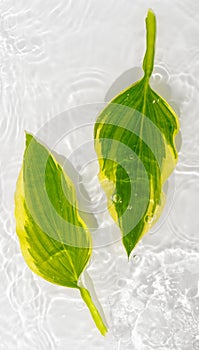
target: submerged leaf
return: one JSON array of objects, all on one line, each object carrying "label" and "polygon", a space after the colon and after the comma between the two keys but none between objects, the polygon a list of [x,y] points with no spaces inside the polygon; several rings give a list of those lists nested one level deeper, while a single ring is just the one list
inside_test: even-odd
[{"label": "submerged leaf", "polygon": [[27,133],[26,138],[26,147],[24,155],[23,164],[18,180],[15,197],[15,206],[16,228],[24,258],[31,269],[40,276],[53,283],[63,286],[79,289],[82,296],[89,308],[96,325],[104,336],[107,330],[102,320],[100,315],[92,301],[90,294],[85,288],[80,285],[79,280],[81,274],[85,268],[90,258],[92,250],[91,236],[85,224],[78,213],[74,186],[72,182],[55,159],[52,154],[31,135]]},{"label": "submerged leaf", "polygon": [[168,103],[153,90],[148,83],[153,70],[155,49],[156,21],[154,13],[150,9],[146,18],[147,38],[147,47],[143,63],[144,77],[121,93],[110,102],[100,114],[97,119],[94,130],[95,146],[99,161],[100,168],[99,177],[108,199],[108,205],[110,213],[119,226],[123,236],[123,241],[128,257],[132,250],[141,238],[154,224],[160,216],[162,210],[164,205],[164,194],[162,189],[164,183],[175,167],[177,160],[177,153],[174,142],[174,138],[179,129],[178,120],[177,116]]}]

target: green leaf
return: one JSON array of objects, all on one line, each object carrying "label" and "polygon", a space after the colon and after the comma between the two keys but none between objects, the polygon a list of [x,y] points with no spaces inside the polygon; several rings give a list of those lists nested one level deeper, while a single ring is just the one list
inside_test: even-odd
[{"label": "green leaf", "polygon": [[174,139],[179,129],[177,116],[167,102],[150,87],[149,80],[153,70],[155,49],[156,19],[153,11],[149,10],[146,20],[147,38],[147,47],[143,63],[144,77],[121,93],[108,104],[98,117],[94,129],[95,149],[98,156],[100,168],[99,178],[107,196],[109,211],[121,230],[124,244],[128,256],[141,238],[154,224],[160,216],[164,206],[165,198],[163,191],[164,183],[175,167],[177,160],[177,152],[175,146]]},{"label": "green leaf", "polygon": [[26,147],[21,171],[17,183],[15,198],[15,207],[16,229],[23,255],[29,267],[37,274],[50,282],[63,286],[79,289],[82,296],[89,308],[93,318],[100,331],[104,336],[107,330],[98,311],[92,301],[90,294],[80,283],[79,279],[91,256],[92,250],[92,245],[91,236],[85,224],[78,213],[75,191],[74,185],[50,152],[32,136],[26,133]]}]

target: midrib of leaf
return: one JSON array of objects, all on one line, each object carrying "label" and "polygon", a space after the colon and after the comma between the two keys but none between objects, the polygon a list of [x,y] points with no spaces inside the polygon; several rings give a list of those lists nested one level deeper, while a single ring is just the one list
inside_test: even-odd
[{"label": "midrib of leaf", "polygon": [[[141,112],[141,120],[139,136],[139,148],[138,155],[141,155],[142,150],[143,138],[143,128],[146,116],[146,107],[147,103],[148,91],[150,89],[149,84],[149,80],[151,75],[153,71],[154,63],[155,48],[156,30],[156,21],[155,16],[153,12],[149,10],[148,13],[146,20],[146,25],[147,29],[146,34],[146,51],[143,63],[144,76],[142,80],[143,80],[144,84],[144,89],[142,105]],[[154,209],[154,211],[151,207],[150,200],[148,206],[146,209],[146,214],[151,211],[151,215],[155,214],[154,213],[155,208],[155,204],[153,205]],[[153,195],[153,188],[151,188],[153,184],[153,177],[149,176],[150,190],[150,197],[152,193]]]},{"label": "midrib of leaf", "polygon": [[[69,263],[71,267],[71,270],[67,269],[68,271],[72,272],[76,281],[78,281],[78,276],[76,272],[75,267],[71,258],[71,256],[65,246],[63,242],[63,240],[59,232],[59,230],[58,229],[56,233],[57,235],[57,241],[61,244],[62,248],[62,250],[58,252],[52,254],[48,259],[43,261],[43,263],[46,263],[48,260],[50,263],[50,258],[53,256],[58,255],[63,252],[64,252],[67,257]],[[52,239],[50,240],[54,247],[56,247],[56,245],[54,243],[54,239]],[[59,260],[59,263],[65,268],[67,267]],[[50,156],[50,153],[49,154]]]},{"label": "midrib of leaf", "polygon": [[78,281],[78,277],[76,271],[75,272],[75,267],[71,259],[71,257],[68,252],[64,247],[62,250],[61,248],[61,250],[57,252],[52,254],[49,258],[43,261],[43,263],[45,263],[51,260],[52,257],[54,257],[58,256],[64,252],[66,255],[72,269],[71,270],[66,267],[68,266],[66,266],[62,263],[61,263],[60,259],[59,261],[66,270],[71,273],[71,271],[74,275],[76,281]]},{"label": "midrib of leaf", "polygon": [[[61,240],[61,236],[59,241],[56,241],[52,238],[50,238],[50,241],[54,248],[57,249],[59,249],[58,248],[55,243],[57,242],[62,245],[63,249],[58,252],[52,254],[51,252],[50,256],[49,253],[45,245],[46,244],[42,244],[42,247],[46,252],[49,256],[49,258],[46,259],[41,261],[43,262],[39,264],[39,268],[40,267],[47,262],[51,267],[54,271],[55,266],[51,264],[51,258],[57,254],[61,254],[64,250],[64,253],[66,253],[68,261],[69,259],[70,266],[72,267],[71,271],[65,264],[63,264],[61,260],[59,260],[59,264],[61,264],[65,270],[73,274],[77,284],[78,278],[78,277],[74,268],[74,264],[72,263],[71,258],[66,249],[64,246],[63,242]],[[27,208],[24,199],[24,204],[26,213],[29,218],[34,222],[34,221]],[[21,169],[21,175],[20,175],[21,177],[23,173]],[[34,243],[36,247],[36,240]],[[41,248],[38,248],[38,252],[40,249]],[[39,273],[39,269],[37,266],[38,271]],[[33,224],[36,225],[36,223]],[[55,271],[56,273],[56,270]]]},{"label": "midrib of leaf", "polygon": [[[103,123],[103,115],[107,118],[106,112],[107,106],[102,114],[102,117],[100,121],[101,122],[97,122],[98,128],[100,124],[100,126],[102,127],[97,130],[97,135],[96,133],[95,138],[106,138],[106,135],[103,134],[103,128],[104,124]],[[139,100],[140,90],[139,86],[142,85],[142,79],[137,85],[138,87],[137,94],[135,94],[135,97],[134,96],[136,102],[132,107],[133,109],[131,110],[136,110],[142,101],[143,100]],[[105,173],[102,177],[103,171],[104,169],[106,174],[106,169],[105,165],[106,161],[105,159],[103,162],[99,159],[100,166],[102,171],[101,176],[101,180],[106,179]],[[126,132],[126,127],[128,130],[128,122],[127,120],[127,124],[122,127],[119,128],[120,138],[121,141]],[[101,149],[100,151],[100,142],[98,143],[99,151],[102,155],[103,153]],[[118,104],[117,97],[116,99],[111,102],[117,104]],[[114,146],[115,154],[117,154],[117,148],[115,144]],[[124,117],[123,116],[124,111],[122,112],[121,110],[120,118]],[[115,134],[113,134],[112,137],[113,139],[117,139]],[[125,99],[120,103],[125,105]],[[109,121],[106,120],[106,125],[108,125],[109,123]],[[110,125],[112,125],[111,122],[111,118],[110,120]],[[116,128],[114,132],[118,131],[117,130]],[[136,96],[137,97],[139,98],[136,99]],[[95,129],[96,131],[96,127],[95,125]],[[108,176],[109,178],[109,174],[107,174]],[[116,178],[116,176],[113,177]],[[119,98],[120,100],[120,95]]]}]

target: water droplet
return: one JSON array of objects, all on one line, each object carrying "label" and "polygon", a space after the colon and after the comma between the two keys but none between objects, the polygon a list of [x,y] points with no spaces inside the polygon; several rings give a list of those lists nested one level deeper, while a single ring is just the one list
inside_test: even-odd
[{"label": "water droplet", "polygon": [[161,102],[160,101],[159,97],[158,99],[154,99],[152,102],[153,104]]},{"label": "water droplet", "polygon": [[134,263],[138,264],[141,260],[140,256],[136,255],[134,255],[133,258]]},{"label": "water droplet", "polygon": [[136,193],[133,195],[136,197],[139,195]]},{"label": "water droplet", "polygon": [[145,218],[145,222],[149,223],[149,224],[153,222],[154,218],[151,216],[147,215]]},{"label": "water droplet", "polygon": [[154,80],[155,78],[156,82],[160,82],[162,79],[162,78],[161,74],[157,73],[154,74]]},{"label": "water droplet", "polygon": [[130,160],[134,159],[134,155],[132,153],[129,157],[129,159],[132,159]]},{"label": "water droplet", "polygon": [[112,196],[112,200],[113,202],[119,204],[117,203],[122,203],[122,200],[120,195],[116,193]]},{"label": "water droplet", "polygon": [[127,210],[132,210],[132,205],[128,205]]}]

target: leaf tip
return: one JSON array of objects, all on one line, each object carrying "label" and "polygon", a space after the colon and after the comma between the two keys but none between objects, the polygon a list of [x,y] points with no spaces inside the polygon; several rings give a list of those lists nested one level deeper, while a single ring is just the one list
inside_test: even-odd
[{"label": "leaf tip", "polygon": [[138,242],[138,239],[132,239],[132,235],[130,234],[133,232],[130,232],[130,233],[124,236],[123,237],[122,239],[125,250],[127,255],[128,261],[130,260],[130,257],[133,250]]},{"label": "leaf tip", "polygon": [[129,263],[131,253],[131,249],[130,251],[126,250],[128,261]]},{"label": "leaf tip", "polygon": [[29,133],[26,131],[25,130],[26,142],[26,147],[28,147],[30,143],[33,138],[33,135]]},{"label": "leaf tip", "polygon": [[129,263],[131,253],[133,248],[132,249],[130,243],[129,245],[125,244],[124,239],[123,242],[126,252],[128,260]]}]

